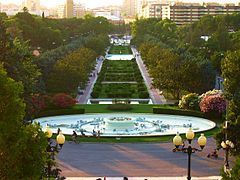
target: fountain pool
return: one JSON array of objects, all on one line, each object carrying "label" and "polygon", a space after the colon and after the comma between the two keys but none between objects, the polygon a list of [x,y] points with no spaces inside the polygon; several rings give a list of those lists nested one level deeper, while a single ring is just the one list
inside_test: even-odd
[{"label": "fountain pool", "polygon": [[111,60],[132,60],[134,57],[134,55],[130,54],[107,54],[105,57],[106,59]]},{"label": "fountain pool", "polygon": [[209,120],[201,118],[188,116],[166,115],[140,114],[120,114],[95,114],[73,115],[68,115],[48,117],[41,118],[34,120],[40,123],[43,129],[48,125],[53,131],[53,132],[57,132],[57,129],[60,128],[64,134],[72,134],[74,129],[80,136],[82,132],[86,135],[91,136],[93,131],[100,131],[101,136],[109,137],[132,136],[153,136],[170,135],[178,133],[185,133],[192,126],[193,131],[197,132],[209,130],[215,127],[215,123]]}]

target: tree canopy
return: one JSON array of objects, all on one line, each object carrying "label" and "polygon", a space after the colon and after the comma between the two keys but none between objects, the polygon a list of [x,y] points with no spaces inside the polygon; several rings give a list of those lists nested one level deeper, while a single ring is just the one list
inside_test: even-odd
[{"label": "tree canopy", "polygon": [[46,142],[45,134],[41,131],[39,126],[35,124],[27,126],[24,126],[22,122],[25,112],[25,105],[22,96],[23,91],[23,87],[21,83],[15,81],[7,76],[7,74],[2,65],[0,65],[0,129],[0,168],[0,174],[1,178],[6,179],[39,179],[42,173],[42,170],[44,166],[46,157],[45,151],[47,140]]},{"label": "tree canopy", "polygon": [[[200,94],[214,88],[215,84],[215,76],[220,75],[223,67],[221,63],[226,56],[228,51],[234,51],[239,49],[239,34],[240,28],[237,22],[240,18],[240,14],[233,14],[231,15],[224,15],[214,16],[208,15],[203,17],[198,21],[188,25],[178,26],[169,20],[163,20],[154,18],[146,19],[139,19],[131,24],[133,39],[132,43],[139,47],[142,57],[150,72],[155,72],[156,75],[151,74],[155,82],[159,82],[157,87],[164,82],[162,81],[171,82],[174,78],[170,76],[171,72],[166,72],[166,76],[161,76],[168,68],[162,66],[168,63],[169,69],[175,69],[175,77],[174,84],[178,83],[179,85],[177,89],[182,93],[193,92]],[[167,49],[178,56],[178,63],[171,62],[171,54],[167,54],[164,57],[164,53]],[[177,63],[179,67],[176,70]]]},{"label": "tree canopy", "polygon": [[85,48],[81,48],[81,49],[75,51],[67,56],[63,59],[57,62],[53,68],[52,72],[51,72],[47,81],[47,91],[50,93],[57,93],[61,92],[72,93],[76,92],[78,86],[80,82],[83,84],[87,83],[88,77],[88,73],[92,70],[94,63],[96,59],[96,55],[93,50]]}]

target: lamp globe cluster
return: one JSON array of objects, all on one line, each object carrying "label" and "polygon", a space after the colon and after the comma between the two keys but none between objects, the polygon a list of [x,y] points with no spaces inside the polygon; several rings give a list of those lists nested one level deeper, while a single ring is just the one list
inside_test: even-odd
[{"label": "lamp globe cluster", "polygon": [[[204,148],[207,142],[207,138],[205,137],[203,133],[202,133],[198,139],[198,143],[202,150]],[[181,144],[182,146],[183,142],[181,137],[178,132],[175,137],[173,139],[173,143],[176,147],[177,149]],[[195,135],[195,134],[191,128],[186,132],[186,137],[190,144],[192,143],[190,142],[194,139]]]},{"label": "lamp globe cluster", "polygon": [[47,138],[51,138],[53,134],[52,131],[49,127],[50,126],[46,126],[45,131],[46,136]]},{"label": "lamp globe cluster", "polygon": [[[184,148],[184,144],[181,137],[178,132],[176,135],[173,139],[173,144],[174,144],[176,148],[172,150],[174,151],[172,152],[176,152],[180,151],[188,154],[188,172],[187,179],[190,180],[191,180],[191,154],[196,152],[198,151],[202,151],[205,146],[207,142],[207,140],[203,133],[201,134],[197,141],[201,149],[198,149],[191,146],[191,143],[195,136],[195,134],[192,129],[191,127],[186,133],[186,139],[188,140],[189,144],[190,145],[186,148]],[[182,146],[180,149],[179,146],[182,145]]]},{"label": "lamp globe cluster", "polygon": [[[56,138],[56,141],[59,146],[62,147],[65,142],[65,137],[62,132],[61,130]],[[45,131],[46,136],[49,140],[51,138],[53,134],[51,128],[50,130],[49,126],[46,126]]]},{"label": "lamp globe cluster", "polygon": [[177,131],[177,134],[176,135],[173,139],[173,143],[176,147],[177,148],[181,145],[183,144],[182,138],[181,137]]},{"label": "lamp globe cluster", "polygon": [[234,148],[234,146],[233,142],[232,142],[228,140],[224,141],[222,141],[221,144],[222,148],[225,149],[230,148]]},{"label": "lamp globe cluster", "polygon": [[57,142],[60,146],[61,148],[65,142],[65,137],[62,132],[61,130],[59,134],[56,138]]}]

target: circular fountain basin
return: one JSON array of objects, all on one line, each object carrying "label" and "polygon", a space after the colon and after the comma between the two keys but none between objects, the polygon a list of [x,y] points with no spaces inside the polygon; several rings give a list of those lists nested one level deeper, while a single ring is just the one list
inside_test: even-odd
[{"label": "circular fountain basin", "polygon": [[68,134],[71,135],[75,130],[79,136],[83,133],[88,136],[93,135],[92,131],[100,131],[101,136],[111,137],[132,136],[150,136],[173,135],[177,133],[184,133],[191,127],[194,132],[199,132],[209,130],[215,127],[216,125],[215,123],[209,120],[202,118],[188,116],[168,115],[139,114],[119,114],[95,114],[73,115],[68,115],[48,117],[40,118],[35,120],[37,123],[38,121],[44,130],[47,125],[52,129],[52,131],[56,133],[58,128],[60,128],[64,134]]}]

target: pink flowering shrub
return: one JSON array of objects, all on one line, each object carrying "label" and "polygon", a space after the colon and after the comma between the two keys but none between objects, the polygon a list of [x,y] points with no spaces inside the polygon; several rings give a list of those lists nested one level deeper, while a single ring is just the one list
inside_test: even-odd
[{"label": "pink flowering shrub", "polygon": [[73,106],[76,102],[76,100],[69,95],[68,95],[64,93],[60,93],[55,95],[54,95],[52,99],[52,103],[57,107],[62,108],[67,108]]},{"label": "pink flowering shrub", "polygon": [[218,94],[214,94],[212,95],[207,95],[203,96],[199,105],[200,105],[200,108],[202,112],[207,113],[213,113],[211,112],[220,114],[223,113],[226,109],[226,102],[222,95]]}]

